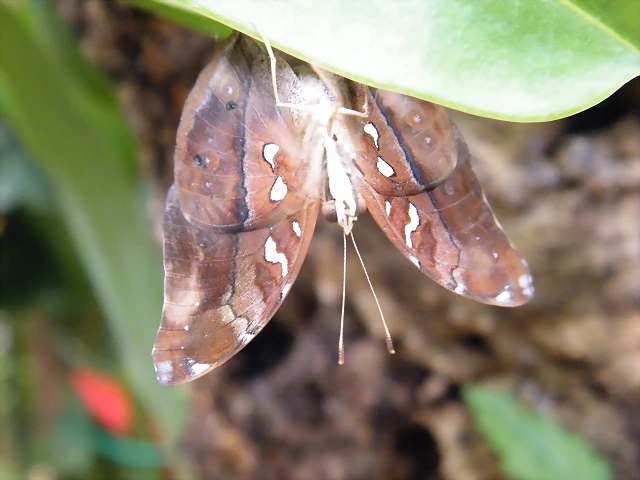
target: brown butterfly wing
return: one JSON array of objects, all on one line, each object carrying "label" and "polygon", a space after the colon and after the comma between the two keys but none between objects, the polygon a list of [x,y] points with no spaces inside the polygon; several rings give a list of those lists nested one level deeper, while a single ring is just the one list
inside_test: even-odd
[{"label": "brown butterfly wing", "polygon": [[158,332],[152,355],[159,383],[173,385],[193,380],[225,362],[246,345],[269,321],[287,294],[299,271],[309,246],[315,226],[319,202],[308,202],[302,210],[270,227],[235,233],[222,233],[192,224],[184,216],[181,210],[176,188],[172,187],[169,192],[164,222],[165,299],[161,326]]},{"label": "brown butterfly wing", "polygon": [[[268,56],[257,44],[247,37],[235,35],[219,48],[215,56],[200,75],[185,104],[176,140],[175,167],[175,183],[182,210],[189,221],[200,226],[215,226],[222,231],[236,231],[265,227],[283,219],[300,209],[312,192],[300,193],[306,183],[307,163],[302,161],[300,136],[296,133],[299,126],[295,123],[289,110],[275,107]],[[287,100],[287,93],[300,90],[299,80],[287,63],[279,59],[277,65],[278,78],[283,98]]]},{"label": "brown butterfly wing", "polygon": [[[273,316],[297,276],[310,242],[319,206],[319,182],[308,179],[308,165],[303,155],[299,131],[303,126],[285,109],[276,108],[273,96],[268,55],[247,37],[233,36],[219,51],[200,76],[186,102],[178,131],[175,159],[175,184],[169,192],[164,220],[165,299],[161,324],[153,350],[153,359],[160,384],[171,385],[193,380],[227,360],[251,340]],[[300,89],[297,78],[285,61],[279,60],[276,67],[282,98],[286,101]]]},{"label": "brown butterfly wing", "polygon": [[487,202],[471,166],[468,147],[456,127],[452,125],[457,155],[457,165],[451,174],[434,188],[414,195],[402,196],[385,195],[378,192],[370,178],[366,176],[361,192],[373,217],[396,247],[427,275],[446,288],[471,299],[485,303],[504,306],[517,306],[525,303],[532,298],[534,292],[530,272],[526,263],[515,250],[504,233]]},{"label": "brown butterfly wing", "polygon": [[[369,114],[366,120],[360,120],[359,131],[353,132],[366,141],[357,142],[359,155],[354,159],[370,185],[377,192],[384,195],[397,196],[415,195],[427,189],[432,188],[448,178],[455,168],[457,158],[454,134],[446,110],[441,106],[404,95],[383,90],[369,89],[366,96]],[[364,95],[359,87],[355,94],[357,104]]]}]

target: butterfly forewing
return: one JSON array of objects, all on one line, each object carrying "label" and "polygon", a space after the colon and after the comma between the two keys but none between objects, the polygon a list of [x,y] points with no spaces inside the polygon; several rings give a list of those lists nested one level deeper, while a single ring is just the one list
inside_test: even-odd
[{"label": "butterfly forewing", "polygon": [[182,213],[174,186],[169,191],[164,222],[165,299],[161,324],[153,351],[153,358],[159,383],[170,385],[193,380],[226,361],[249,342],[266,324],[280,305],[296,277],[306,254],[314,230],[319,203],[310,201],[300,211],[270,227],[235,233],[221,233],[191,224]]},{"label": "butterfly forewing", "polygon": [[[267,226],[286,217],[301,208],[308,196],[316,192],[299,192],[306,183],[306,166],[300,154],[300,142],[289,110],[275,108],[274,104],[268,57],[255,43],[246,37],[234,36],[219,51],[199,77],[186,102],[178,132],[175,160],[175,182],[183,213],[193,223],[205,226],[215,226],[222,230],[237,231]],[[297,77],[286,63],[280,59],[277,67],[283,88],[294,91],[299,90]]]},{"label": "butterfly forewing", "polygon": [[368,100],[368,118],[360,122],[362,131],[358,135],[364,134],[364,141],[359,142],[359,153],[356,162],[370,186],[379,193],[385,195],[400,196],[413,195],[435,186],[446,179],[455,169],[457,156],[455,142],[450,120],[444,108],[438,105],[396,93],[377,89],[369,89]]},{"label": "butterfly forewing", "polygon": [[378,192],[373,184],[365,183],[361,190],[370,213],[396,247],[426,274],[443,286],[459,294],[484,303],[506,306],[516,306],[527,302],[533,295],[532,281],[527,264],[514,249],[496,219],[485,198],[471,165],[468,147],[456,127],[452,125],[451,130],[455,140],[458,164],[451,174],[434,188],[415,195],[399,196],[385,195]]}]

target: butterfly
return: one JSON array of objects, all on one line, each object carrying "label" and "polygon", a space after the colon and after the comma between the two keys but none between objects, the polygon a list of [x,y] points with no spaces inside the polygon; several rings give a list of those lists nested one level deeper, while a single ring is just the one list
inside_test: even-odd
[{"label": "butterfly", "polygon": [[289,64],[246,36],[234,35],[222,45],[200,75],[185,104],[176,139],[174,183],[168,193],[163,224],[165,285],[162,319],[152,354],[159,383],[169,386],[194,380],[224,363],[251,341],[273,316],[292,287],[309,247],[319,213],[339,224],[348,235],[356,218],[367,210],[393,244],[418,268],[444,287],[473,300],[493,305],[517,306],[529,301],[534,292],[529,268],[507,239],[487,202],[470,164],[470,153],[464,140],[441,106],[393,92],[367,87],[317,68],[295,71]]}]

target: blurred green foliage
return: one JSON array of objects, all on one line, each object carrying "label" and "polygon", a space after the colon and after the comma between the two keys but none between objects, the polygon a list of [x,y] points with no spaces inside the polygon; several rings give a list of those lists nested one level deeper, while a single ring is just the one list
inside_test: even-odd
[{"label": "blurred green foliage", "polygon": [[480,386],[467,385],[463,392],[463,397],[471,412],[478,427],[496,453],[504,470],[514,480],[612,480],[612,473],[606,461],[594,451],[592,447],[576,434],[569,432],[549,416],[531,411],[518,403],[513,397],[505,393]]},{"label": "blurred green foliage", "polygon": [[[14,452],[14,465],[49,459],[57,464],[62,458],[33,447],[41,436],[31,418],[40,412],[28,392],[38,394],[49,385],[42,376],[57,375],[64,381],[66,370],[81,362],[100,363],[103,358],[118,357],[120,365],[102,365],[117,374],[120,370],[139,402],[141,422],[136,434],[149,440],[154,424],[160,429],[164,454],[170,463],[181,469],[183,464],[173,447],[185,415],[183,390],[163,388],[157,384],[150,357],[162,303],[162,270],[160,252],[149,236],[144,210],[144,180],[138,173],[132,136],[118,111],[110,85],[80,57],[70,36],[54,15],[52,2],[28,0],[0,4],[0,97],[3,117],[7,118],[28,154],[18,150],[5,121],[1,132],[2,144],[0,196],[3,220],[0,308],[7,347],[2,356],[5,375],[2,385],[10,400],[4,417],[15,429],[12,438],[34,454],[29,459]],[[60,371],[48,372],[49,364],[41,364],[44,346],[63,363]],[[106,321],[107,332],[93,306],[97,300]],[[23,351],[9,362],[8,349]],[[42,444],[58,448],[61,443],[50,439]],[[33,339],[44,335],[51,341],[41,343]],[[81,442],[79,447],[96,447],[93,442]],[[64,407],[64,403],[52,402],[52,409]],[[30,403],[33,409],[17,410]],[[86,340],[91,347],[78,347]]]}]

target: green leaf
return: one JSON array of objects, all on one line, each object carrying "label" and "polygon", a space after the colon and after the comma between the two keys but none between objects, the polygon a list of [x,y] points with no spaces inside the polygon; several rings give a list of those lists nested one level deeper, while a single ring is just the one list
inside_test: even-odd
[{"label": "green leaf", "polygon": [[75,476],[81,478],[89,469],[93,461],[92,440],[93,423],[91,419],[76,399],[65,399],[63,409],[50,429],[38,437],[34,456],[36,460],[52,467],[56,474],[63,478]]},{"label": "green leaf", "polygon": [[566,430],[552,418],[531,411],[522,406],[511,395],[479,386],[466,385],[463,391],[463,397],[477,425],[497,455],[504,471],[517,480],[610,480],[612,476],[608,463],[583,439],[577,435]]},{"label": "green leaf", "polygon": [[18,471],[16,467],[12,465],[7,463],[2,459],[0,459],[0,478],[4,480],[19,480],[23,478],[22,474]]},{"label": "green leaf", "polygon": [[255,21],[274,46],[304,60],[363,83],[404,93],[478,115],[516,121],[543,121],[570,115],[600,102],[640,72],[640,0],[523,0],[516,2],[500,0],[409,0],[402,1],[340,0],[307,1],[302,0],[144,0],[144,4],[161,4],[202,16],[256,37]]},{"label": "green leaf", "polygon": [[163,461],[158,452],[156,446],[152,443],[113,435],[97,425],[93,425],[93,446],[97,452],[116,463],[137,468],[155,469],[163,467]]},{"label": "green leaf", "polygon": [[40,212],[50,212],[52,192],[50,190],[50,186],[43,177],[41,172],[35,167],[21,147],[9,125],[6,121],[0,118],[0,214],[6,214],[20,207],[25,207]]},{"label": "green leaf", "polygon": [[181,6],[175,6],[168,2],[165,3],[154,0],[127,0],[131,5],[151,11],[158,15],[169,19],[176,23],[181,24],[195,31],[221,39],[227,38],[233,33],[233,29],[223,24],[211,20],[188,9],[181,8]]},{"label": "green leaf", "polygon": [[[43,39],[58,38],[66,33],[47,21],[31,26],[17,10],[0,3],[0,75],[11,99],[9,117],[24,146],[50,179],[65,225],[69,230],[114,336],[130,384],[163,433],[168,447],[175,441],[181,431],[185,412],[184,390],[163,388],[157,383],[150,356],[151,348],[159,322],[162,302],[162,265],[159,252],[149,237],[140,197],[140,180],[135,176],[136,166],[132,139],[124,122],[117,111],[113,95],[109,95],[86,65],[80,67],[77,55],[57,50],[70,44],[66,41],[49,42]],[[177,465],[181,460],[168,448],[169,461]],[[50,2],[33,2],[44,12]],[[37,35],[33,32],[51,28],[55,31]],[[38,17],[30,19],[38,23]]]}]

